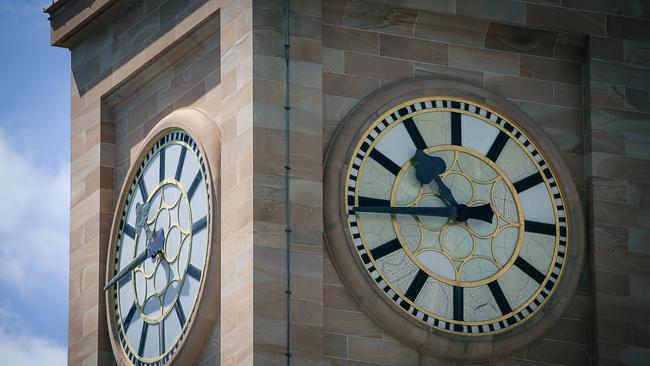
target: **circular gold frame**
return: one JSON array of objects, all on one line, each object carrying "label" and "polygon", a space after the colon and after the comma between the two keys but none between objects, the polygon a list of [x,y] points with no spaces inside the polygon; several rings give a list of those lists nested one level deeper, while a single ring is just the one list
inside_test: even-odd
[{"label": "circular gold frame", "polygon": [[[192,364],[195,360],[220,314],[219,298],[220,290],[220,224],[221,220],[220,177],[220,157],[221,151],[219,126],[205,112],[197,108],[184,108],[173,112],[161,120],[147,136],[137,154],[137,158],[132,160],[121,191],[113,220],[107,255],[106,278],[110,278],[114,272],[116,262],[114,257],[122,211],[130,189],[129,183],[136,177],[138,168],[153,145],[164,135],[171,131],[180,129],[192,136],[203,156],[207,179],[209,183],[210,204],[209,208],[211,217],[208,248],[205,267],[205,279],[201,281],[194,312],[188,317],[183,336],[173,348],[177,350],[165,364]],[[120,344],[117,327],[114,323],[115,315],[114,286],[105,292],[106,312],[110,339],[117,365],[128,366],[133,365]]]},{"label": "circular gold frame", "polygon": [[[506,356],[524,347],[547,332],[560,317],[570,302],[578,281],[584,255],[584,224],[579,197],[570,173],[554,145],[529,117],[516,106],[497,95],[484,89],[456,81],[425,79],[417,79],[395,83],[377,91],[365,99],[351,111],[337,131],[327,151],[324,179],[325,198],[324,203],[325,235],[326,244],[338,273],[353,297],[364,311],[390,334],[406,344],[427,355],[437,357],[473,361],[482,361]],[[468,100],[475,104],[487,106],[491,110],[496,110],[529,136],[543,152],[547,162],[553,167],[557,183],[564,195],[568,220],[572,223],[567,235],[568,249],[563,279],[557,283],[545,306],[525,323],[506,332],[472,337],[447,333],[428,327],[407,314],[393,302],[389,301],[366,273],[352,248],[345,210],[346,174],[350,157],[363,133],[382,115],[395,106],[407,101],[434,95],[441,95]]]},{"label": "circular gold frame", "polygon": [[[513,264],[521,248],[523,239],[524,231],[522,224],[524,220],[523,213],[518,195],[513,193],[513,198],[518,209],[518,213],[519,225],[513,226],[505,226],[499,230],[509,227],[518,227],[518,239],[510,259],[497,272],[483,279],[474,281],[467,281],[451,280],[441,276],[425,267],[417,266],[432,277],[442,282],[450,285],[471,286],[476,286],[485,284],[497,278]],[[492,168],[504,182],[511,193],[516,192],[513,185],[498,166],[494,163],[474,153],[468,149],[461,146],[444,146],[429,147],[424,151],[428,153],[439,151],[457,151],[465,152],[482,161]],[[402,168],[402,169],[395,179],[391,194],[391,202],[394,202],[397,188],[404,174],[412,164],[409,160]],[[393,216],[392,221],[397,235],[401,242],[404,242],[402,235],[398,229],[397,222],[397,218]],[[405,251],[414,263],[419,263],[413,252],[405,249]],[[471,234],[473,230],[467,224],[463,224]],[[475,247],[475,239],[473,234],[472,240]],[[448,228],[441,228],[440,231],[448,230]],[[365,235],[360,233],[362,237]],[[376,267],[379,272],[379,267]],[[495,235],[494,233],[489,236]]]}]

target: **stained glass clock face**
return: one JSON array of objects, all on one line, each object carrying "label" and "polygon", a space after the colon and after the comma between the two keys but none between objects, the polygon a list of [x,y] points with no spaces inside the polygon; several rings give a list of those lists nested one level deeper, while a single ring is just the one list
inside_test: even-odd
[{"label": "stained glass clock face", "polygon": [[173,358],[190,326],[192,315],[196,308],[201,286],[205,279],[206,261],[208,257],[211,219],[209,182],[201,152],[192,137],[182,130],[175,130],[162,135],[146,153],[132,181],[124,203],[119,208],[121,217],[115,250],[111,257],[115,264],[115,274],[124,269],[129,271],[114,284],[115,307],[113,317],[113,326],[117,331],[120,345],[130,361],[137,365],[164,365]]},{"label": "stained glass clock face", "polygon": [[396,106],[380,117],[364,132],[349,161],[345,194],[347,221],[351,242],[365,271],[385,298],[425,325],[447,332],[466,335],[481,335],[502,332],[529,320],[548,300],[561,277],[567,245],[568,224],[563,197],[551,167],[531,139],[511,121],[487,108],[468,101],[450,98],[422,98]]}]

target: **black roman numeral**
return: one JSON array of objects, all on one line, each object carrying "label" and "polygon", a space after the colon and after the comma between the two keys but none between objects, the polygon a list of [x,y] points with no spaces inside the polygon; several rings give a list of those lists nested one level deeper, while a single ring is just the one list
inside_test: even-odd
[{"label": "black roman numeral", "polygon": [[512,310],[507,300],[504,295],[499,283],[495,279],[495,281],[488,283],[488,287],[498,306],[503,316],[504,315],[509,314]]},{"label": "black roman numeral", "polygon": [[539,184],[543,182],[543,178],[541,174],[537,172],[512,184],[517,192],[520,193]]},{"label": "black roman numeral", "polygon": [[165,178],[165,149],[162,149],[159,154],[159,182],[162,182]]},{"label": "black roman numeral", "polygon": [[413,302],[414,302],[419,294],[429,276],[423,271],[420,268],[409,286],[404,296]]},{"label": "black roman numeral", "polygon": [[159,352],[161,355],[164,354],[165,348],[165,337],[164,324],[164,320],[158,324],[159,330]]},{"label": "black roman numeral", "polygon": [[409,135],[415,146],[419,150],[423,150],[427,148],[427,146],[421,134],[412,118],[408,118],[403,121],[403,123]]},{"label": "black roman numeral", "polygon": [[359,196],[358,199],[358,205],[361,207],[388,207],[390,206],[390,202],[389,200],[379,199],[367,197]]},{"label": "black roman numeral", "polygon": [[123,321],[124,332],[126,333],[133,320],[136,310],[136,303],[132,304],[132,305]]},{"label": "black roman numeral", "polygon": [[192,234],[194,235],[204,229],[207,225],[207,216],[203,216],[202,218],[195,222],[192,226]]},{"label": "black roman numeral", "polygon": [[202,177],[201,170],[199,169],[188,191],[188,199],[191,200],[198,186],[201,181]]},{"label": "black roman numeral", "polygon": [[198,281],[200,281],[202,271],[193,265],[191,264],[188,265],[187,273],[188,275]]},{"label": "black roman numeral", "polygon": [[149,323],[143,321],[143,325],[139,344],[138,350],[138,354],[141,358],[143,355],[145,346]]},{"label": "black roman numeral", "polygon": [[176,181],[180,181],[180,179],[182,172],[183,167],[186,154],[186,148],[185,146],[181,146],[181,150],[177,167],[175,174],[175,179]]},{"label": "black roman numeral", "polygon": [[[453,319],[459,321],[463,321],[464,317],[464,312],[463,287],[457,286],[453,286]],[[454,324],[454,330],[459,332],[462,331],[462,325],[458,324]]]},{"label": "black roman numeral", "polygon": [[378,163],[383,166],[383,167],[394,175],[397,176],[401,169],[398,165],[391,160],[376,149],[374,149],[370,152],[369,156]]},{"label": "black roman numeral", "polygon": [[521,257],[517,257],[514,263],[517,267],[525,273],[534,280],[540,284],[545,280],[544,274],[539,271],[531,265],[531,264]]},{"label": "black roman numeral", "polygon": [[181,327],[182,327],[185,325],[186,319],[182,306],[178,300],[175,304],[175,308],[177,316],[179,320]]},{"label": "black roman numeral", "polygon": [[451,144],[453,145],[462,146],[462,141],[461,118],[461,114],[457,112],[451,112]]},{"label": "black roman numeral", "polygon": [[500,131],[486,155],[487,158],[494,162],[497,160],[504,147],[508,140],[507,134],[502,131]]},{"label": "black roman numeral", "polygon": [[126,235],[132,239],[135,239],[135,228],[127,223],[126,224],[125,222],[123,231],[125,235]]},{"label": "black roman numeral", "polygon": [[377,247],[373,248],[370,252],[373,258],[377,260],[396,251],[397,250],[402,248],[401,244],[397,238],[389,241]]},{"label": "black roman numeral", "polygon": [[147,189],[144,182],[144,177],[141,177],[138,183],[139,189],[143,202],[147,202],[148,194]]},{"label": "black roman numeral", "polygon": [[554,236],[556,235],[556,226],[553,224],[542,223],[534,221],[525,220],[524,225],[524,229],[528,232]]}]

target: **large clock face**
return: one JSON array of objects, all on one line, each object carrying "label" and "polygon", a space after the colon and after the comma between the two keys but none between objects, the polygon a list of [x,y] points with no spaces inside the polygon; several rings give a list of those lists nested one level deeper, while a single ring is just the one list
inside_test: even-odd
[{"label": "large clock face", "polygon": [[465,100],[433,97],[413,100],[395,107],[376,120],[363,134],[349,161],[346,180],[345,205],[349,234],[360,262],[368,276],[386,298],[418,321],[443,331],[466,335],[481,335],[501,332],[527,321],[545,304],[561,277],[567,245],[568,226],[563,198],[552,169],[532,140],[512,122],[487,108]]},{"label": "large clock face", "polygon": [[[130,189],[122,206],[118,208],[121,216],[116,239],[115,251],[109,259],[115,262],[115,274],[137,262],[143,252],[146,258],[117,282],[115,286],[115,308],[112,316],[113,326],[117,331],[120,345],[129,360],[136,365],[164,365],[173,358],[190,326],[192,315],[195,310],[205,273],[209,251],[211,226],[210,190],[203,158],[195,141],[183,130],[175,130],[160,136],[145,154],[143,160],[130,184]],[[157,243],[159,249],[147,252]]]}]

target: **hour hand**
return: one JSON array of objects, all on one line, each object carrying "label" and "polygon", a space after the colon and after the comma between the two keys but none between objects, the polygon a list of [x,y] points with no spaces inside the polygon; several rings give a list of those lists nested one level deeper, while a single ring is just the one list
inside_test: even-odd
[{"label": "hour hand", "polygon": [[148,244],[146,249],[144,250],[127,265],[121,270],[108,282],[106,284],[103,289],[105,291],[111,287],[141,264],[148,258],[155,258],[163,250],[164,244],[164,233],[162,229],[155,232],[155,236]]},{"label": "hour hand", "polygon": [[413,159],[417,179],[423,184],[428,184],[434,181],[438,187],[441,196],[449,205],[456,206],[457,202],[454,197],[450,189],[445,185],[439,175],[446,171],[446,166],[445,162],[442,158],[428,155],[422,150],[418,150]]}]

